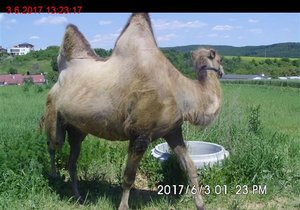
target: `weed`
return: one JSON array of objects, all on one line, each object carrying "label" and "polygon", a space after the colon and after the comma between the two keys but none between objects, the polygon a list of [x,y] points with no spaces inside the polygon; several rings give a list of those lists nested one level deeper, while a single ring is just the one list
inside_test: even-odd
[{"label": "weed", "polygon": [[35,85],[35,91],[38,93],[40,93],[44,91],[44,87],[41,85]]},{"label": "weed", "polygon": [[260,105],[256,106],[249,107],[248,122],[248,127],[249,131],[254,133],[257,134],[261,134],[262,130],[262,125],[260,115]]}]

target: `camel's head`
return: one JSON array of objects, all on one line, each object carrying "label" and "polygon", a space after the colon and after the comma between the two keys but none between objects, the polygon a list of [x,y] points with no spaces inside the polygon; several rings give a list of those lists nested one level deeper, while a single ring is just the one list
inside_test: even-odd
[{"label": "camel's head", "polygon": [[217,53],[215,49],[210,48],[210,49],[201,48],[192,52],[192,57],[195,69],[199,80],[203,77],[203,74],[206,75],[206,71],[209,70],[215,71],[217,75],[221,78],[224,73],[222,62],[220,55]]}]

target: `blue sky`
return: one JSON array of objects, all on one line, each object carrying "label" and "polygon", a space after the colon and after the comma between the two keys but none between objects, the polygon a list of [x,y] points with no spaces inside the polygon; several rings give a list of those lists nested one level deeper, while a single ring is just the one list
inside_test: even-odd
[{"label": "blue sky", "polygon": [[[179,46],[195,44],[216,45],[249,46],[260,45],[265,45],[284,42],[300,42],[300,13],[150,13],[152,24],[156,38],[159,47]],[[78,26],[81,31],[91,44],[93,48],[101,48],[108,49],[112,48],[120,32],[128,20],[130,13],[90,13],[54,15],[44,13],[40,14],[8,14],[0,13],[0,46],[7,48],[20,43],[27,42],[33,44],[36,49],[45,48],[51,45],[60,45],[67,24],[72,23]]]}]

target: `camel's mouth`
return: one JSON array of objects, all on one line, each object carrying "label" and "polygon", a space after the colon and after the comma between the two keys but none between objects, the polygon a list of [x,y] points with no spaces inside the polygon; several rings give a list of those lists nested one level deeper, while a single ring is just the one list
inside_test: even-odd
[{"label": "camel's mouth", "polygon": [[221,65],[219,69],[212,67],[204,65],[202,66],[198,69],[198,74],[200,74],[200,72],[205,71],[212,71],[216,72],[219,78],[222,78],[223,74],[224,76],[224,71],[222,70],[223,68],[222,69]]}]

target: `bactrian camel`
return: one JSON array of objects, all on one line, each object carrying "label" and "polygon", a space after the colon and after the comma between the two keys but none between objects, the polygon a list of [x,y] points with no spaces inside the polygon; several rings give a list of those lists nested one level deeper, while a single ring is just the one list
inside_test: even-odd
[{"label": "bactrian camel", "polygon": [[[212,122],[219,112],[221,100],[221,94],[219,78],[224,73],[220,57],[214,49],[201,49],[194,51],[192,55],[198,80],[192,80],[184,76],[177,70],[163,54],[157,46],[148,14],[132,14],[116,42],[111,56],[106,59],[98,57],[88,42],[76,26],[72,25],[67,26],[58,57],[59,78],[48,94],[45,111],[42,120],[47,135],[49,152],[51,159],[52,175],[57,175],[57,169],[55,163],[55,150],[62,147],[67,132],[70,146],[69,171],[72,184],[72,188],[76,198],[82,199],[78,190],[76,164],[80,152],[81,142],[89,134],[112,141],[117,141],[129,140],[128,157],[123,180],[123,192],[119,208],[121,210],[128,209],[129,192],[135,180],[136,172],[140,161],[149,144],[160,137],[164,138],[179,159],[182,167],[186,172],[189,179],[189,185],[198,187],[198,180],[195,166],[188,154],[182,134],[182,125],[185,120],[195,125],[206,126]],[[205,209],[201,195],[198,192],[194,197],[197,209]]]}]

